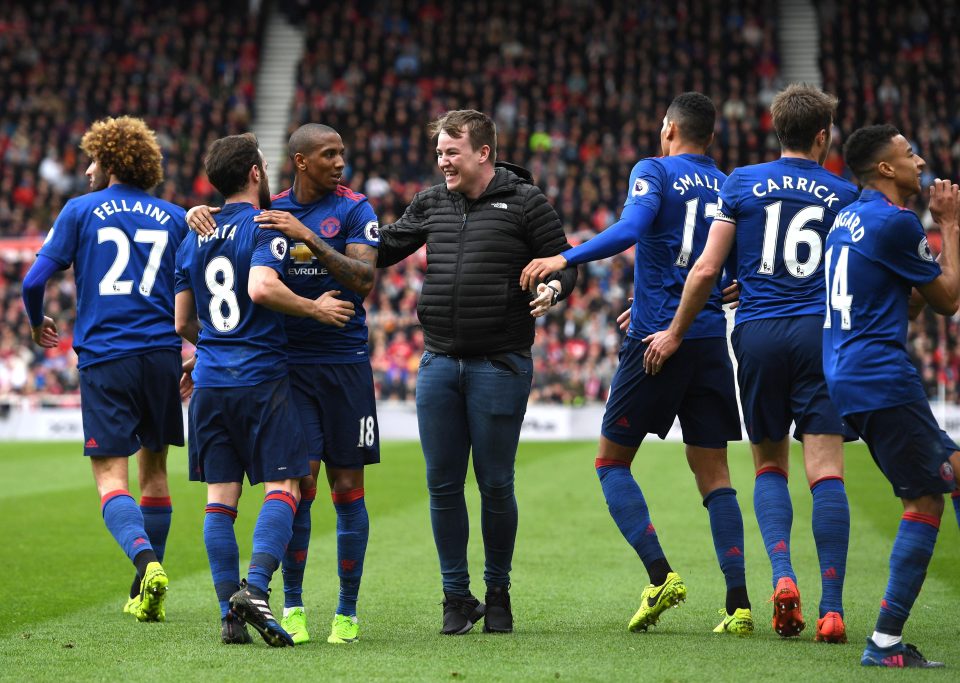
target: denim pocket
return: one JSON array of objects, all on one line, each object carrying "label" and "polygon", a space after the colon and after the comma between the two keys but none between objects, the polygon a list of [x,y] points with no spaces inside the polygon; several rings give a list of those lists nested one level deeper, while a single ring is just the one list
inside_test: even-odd
[{"label": "denim pocket", "polygon": [[425,368],[435,358],[437,354],[425,350],[421,358],[419,365],[419,369]]}]

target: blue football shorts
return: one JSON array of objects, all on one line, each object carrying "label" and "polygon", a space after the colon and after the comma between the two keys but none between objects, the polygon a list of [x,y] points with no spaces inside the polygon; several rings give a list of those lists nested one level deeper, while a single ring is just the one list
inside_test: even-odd
[{"label": "blue football shorts", "polygon": [[635,338],[627,336],[624,340],[619,356],[619,365],[612,380],[602,424],[601,435],[620,445],[630,447],[640,446],[647,433],[657,434],[661,439],[666,436],[676,417],[680,420],[684,444],[706,448],[725,448],[728,441],[741,439],[740,420],[736,402],[733,372],[725,338],[685,339],[674,354],[656,375],[645,374],[643,356],[647,345]]},{"label": "blue football shorts", "polygon": [[854,413],[846,416],[847,421],[860,435],[867,444],[873,458],[890,482],[897,497],[909,499],[952,492],[956,486],[955,475],[949,461],[950,455],[959,448],[938,425],[926,400],[872,411]]},{"label": "blue football shorts", "polygon": [[840,434],[847,440],[855,438],[829,397],[822,365],[823,316],[800,316],[752,320],[738,325],[734,328],[731,339],[738,366],[737,374],[744,420],[750,441],[755,444],[767,439],[776,442],[788,436],[791,422],[795,424],[793,436],[799,441],[804,434]]},{"label": "blue football shorts", "polygon": [[322,460],[327,466],[345,469],[357,469],[380,462],[380,446],[373,377],[369,359],[359,363],[337,364],[292,364],[288,366],[294,400],[305,435],[309,458],[313,460]]},{"label": "blue football shorts", "polygon": [[253,386],[235,387],[205,387],[195,389],[189,408],[189,454],[190,480],[211,483],[225,483],[242,482],[245,473],[251,484],[299,478],[310,473],[305,442],[293,402],[288,379],[284,377]]},{"label": "blue football shorts", "polygon": [[182,370],[180,353],[170,350],[156,350],[142,354],[98,363],[80,369],[81,410],[84,434],[84,455],[99,457],[130,456],[142,447],[158,452],[168,445],[182,446],[184,442],[183,417],[179,389],[179,382]]}]

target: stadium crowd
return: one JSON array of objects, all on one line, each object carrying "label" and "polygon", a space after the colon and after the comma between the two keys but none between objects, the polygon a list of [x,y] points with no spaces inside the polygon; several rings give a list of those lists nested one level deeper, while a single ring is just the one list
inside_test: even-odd
[{"label": "stadium crowd", "polygon": [[[382,223],[394,222],[417,191],[439,180],[424,124],[449,107],[476,107],[496,116],[500,159],[528,167],[560,215],[572,245],[587,239],[618,219],[632,165],[642,157],[659,154],[660,113],[681,90],[700,90],[717,101],[720,114],[712,154],[722,170],[776,158],[779,152],[767,107],[781,85],[775,23],[764,3],[754,0],[703,3],[471,2],[458,6],[404,1],[307,7],[307,3],[281,3],[307,35],[287,134],[308,120],[326,123],[341,132],[348,151],[347,184],[368,196]],[[0,114],[0,236],[40,239],[68,197],[86,190],[77,138],[89,122],[107,114],[136,113],[158,131],[166,163],[159,195],[183,206],[220,201],[201,172],[202,150],[216,137],[246,130],[252,118],[261,18],[221,1],[173,2],[156,11],[141,0],[115,8],[96,3],[56,1],[41,4],[18,3],[0,21],[0,91],[6,104]],[[941,78],[951,78],[957,38],[943,31],[945,6],[901,8],[890,2],[850,4],[820,1],[824,88],[840,96],[839,131],[880,120],[893,120],[919,147],[933,173],[959,177],[960,127],[955,99],[960,88],[940,88]],[[621,336],[615,321],[631,290],[633,253],[583,267],[577,289],[564,306],[537,322],[533,400],[572,404],[604,400],[616,364]],[[0,283],[4,329],[0,336],[0,395],[73,394],[77,386],[75,356],[69,351],[73,285],[70,273],[53,283],[62,310],[63,348],[45,352],[24,347],[30,332],[19,301],[19,283],[29,264],[5,248]],[[426,262],[423,253],[381,273],[367,303],[372,361],[380,399],[410,400],[423,341],[414,309]],[[957,322],[930,319],[911,330],[912,347],[933,397],[942,379],[952,400],[958,396]],[[826,166],[843,175],[839,152],[834,150]],[[623,40],[626,35],[657,35],[657,41]],[[858,51],[867,49],[889,61],[864,59]],[[289,162],[283,172],[282,190],[291,180]],[[463,22],[478,28],[468,33],[454,29]]]},{"label": "stadium crowd", "polygon": [[[54,0],[42,3],[10,3],[0,17],[0,199],[0,236],[25,238],[34,251],[69,197],[86,192],[85,163],[78,150],[79,139],[91,121],[109,115],[136,113],[157,131],[164,156],[165,180],[156,193],[179,206],[217,201],[217,195],[202,171],[202,154],[215,138],[249,130],[255,98],[254,78],[258,65],[260,20],[224,0],[174,1],[159,7],[145,0],[115,4],[86,1]],[[65,393],[77,402],[76,356],[70,349],[75,300],[72,272],[53,280],[48,295],[64,331],[62,347],[45,352],[22,345],[29,336],[29,326],[19,301],[19,285],[30,264],[21,261],[25,251],[8,245],[2,249],[0,313],[6,323],[0,336],[0,396],[43,394],[50,401]]]}]

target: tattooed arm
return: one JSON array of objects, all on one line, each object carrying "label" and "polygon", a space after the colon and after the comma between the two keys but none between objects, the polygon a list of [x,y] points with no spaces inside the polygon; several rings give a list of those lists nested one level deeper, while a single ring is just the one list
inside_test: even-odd
[{"label": "tattooed arm", "polygon": [[331,247],[321,238],[288,212],[275,210],[262,211],[254,219],[260,227],[278,230],[292,240],[304,243],[327,270],[342,286],[355,292],[365,298],[373,288],[377,255],[377,248],[368,245],[356,243],[347,244],[344,255]]}]

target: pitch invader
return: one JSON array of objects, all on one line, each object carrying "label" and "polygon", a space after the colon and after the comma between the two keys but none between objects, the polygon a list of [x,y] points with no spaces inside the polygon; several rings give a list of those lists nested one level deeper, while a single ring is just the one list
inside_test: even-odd
[{"label": "pitch invader", "polygon": [[[215,140],[204,162],[209,181],[227,198],[213,235],[186,239],[177,253],[176,290],[176,331],[197,346],[196,364],[192,371],[193,395],[189,408],[190,478],[209,485],[203,536],[221,612],[221,636],[224,643],[250,642],[243,622],[252,624],[270,646],[278,647],[295,644],[270,612],[267,593],[271,577],[279,566],[292,535],[300,494],[299,479],[309,473],[305,441],[291,393],[286,370],[284,315],[325,318],[324,302],[297,296],[282,283],[288,256],[288,242],[280,232],[259,230],[252,218],[271,204],[265,168],[255,137],[249,134]],[[233,527],[244,474],[252,484],[265,483],[265,496],[253,535],[253,548],[246,582],[239,582],[239,552]],[[349,314],[349,305],[342,301],[344,318]]]},{"label": "pitch invader", "polygon": [[754,629],[746,587],[742,517],[727,467],[727,441],[741,438],[733,375],[726,342],[726,325],[720,288],[712,287],[706,307],[694,322],[678,352],[678,360],[654,376],[643,367],[644,338],[668,324],[678,304],[687,273],[700,256],[707,238],[709,223],[716,210],[719,190],[726,178],[705,153],[712,141],[716,112],[712,100],[699,93],[683,93],[669,105],[661,131],[662,158],[643,159],[632,170],[627,199],[620,220],[589,241],[558,256],[533,260],[523,271],[520,285],[525,287],[568,266],[610,257],[636,245],[634,296],[628,333],[620,353],[620,363],[613,379],[603,421],[596,469],[609,510],[623,535],[640,556],[651,580],[641,594],[641,606],[628,625],[630,631],[644,631],[656,623],[663,611],[685,599],[687,587],[668,562],[651,521],[646,501],[629,468],[645,436],[652,433],[664,438],[676,418],[680,419],[688,462],[710,518],[715,550],[728,588],[722,622],[713,630],[747,635]]},{"label": "pitch invader", "polygon": [[917,215],[900,205],[921,191],[919,178],[925,163],[892,125],[875,125],[858,130],[846,141],[844,159],[864,187],[860,199],[840,212],[826,241],[826,317],[823,330],[824,368],[830,394],[850,425],[857,431],[902,502],[904,511],[891,553],[889,579],[873,635],[869,638],[860,663],[866,666],[939,668],[943,663],[927,661],[914,646],[902,643],[902,630],[921,587],[934,549],[944,505],[943,494],[955,490],[955,476],[949,459],[960,466],[958,448],[935,422],[918,373],[907,352],[908,305],[918,311],[926,303],[943,316],[956,314],[960,300],[960,229],[956,215],[960,207],[960,188],[946,180],[937,180],[930,192],[930,212],[942,232],[943,249],[937,264]]},{"label": "pitch invader", "polygon": [[736,169],[721,187],[719,208],[702,255],[688,277],[680,306],[668,329],[650,337],[645,362],[650,372],[658,372],[676,349],[713,290],[714,283],[735,243],[740,296],[732,342],[737,361],[741,401],[756,470],[754,508],[772,568],[774,592],[773,629],[783,637],[798,636],[805,626],[790,550],[793,510],[787,486],[790,424],[794,422],[794,437],[802,442],[806,473],[813,499],[812,527],[820,565],[822,591],[815,640],[833,643],[846,642],[842,596],[849,536],[849,511],[843,478],[842,443],[850,434],[835,406],[831,403],[822,371],[822,346],[819,342],[823,297],[823,240],[838,211],[856,199],[856,187],[821,168],[829,148],[836,98],[810,86],[791,85],[775,97],[770,110],[783,153],[778,161]]},{"label": "pitch invader", "polygon": [[340,185],[345,164],[343,140],[333,128],[318,124],[306,124],[294,132],[288,143],[295,174],[293,186],[273,198],[273,210],[264,212],[255,219],[261,227],[279,230],[295,242],[285,279],[293,291],[305,297],[334,296],[352,304],[355,316],[333,328],[310,319],[286,318],[290,378],[296,404],[305,430],[311,464],[311,476],[300,483],[304,492],[294,525],[294,533],[283,562],[285,606],[282,624],[298,644],[309,640],[302,594],[302,587],[310,537],[310,513],[322,460],[337,517],[337,564],[340,583],[339,599],[327,641],[334,644],[355,643],[360,635],[357,604],[369,529],[364,492],[364,466],[379,462],[379,438],[373,378],[368,355],[367,332],[363,300],[373,287],[378,242],[378,220],[365,196]]},{"label": "pitch invader", "polygon": [[[36,344],[49,349],[60,343],[56,323],[42,314],[45,283],[55,271],[74,266],[78,302],[73,344],[78,356],[85,453],[91,463],[105,524],[138,571],[124,610],[142,621],[164,621],[168,578],[161,564],[173,513],[165,468],[168,445],[183,445],[183,426],[178,384],[181,373],[181,342],[174,329],[173,269],[176,248],[187,233],[183,210],[146,192],[162,181],[162,156],[154,134],[140,118],[122,117],[97,121],[83,136],[80,147],[93,160],[86,172],[92,193],[69,201],[60,213],[23,285],[23,296]],[[137,452],[141,498],[139,507],[128,490],[128,457]]]}]

